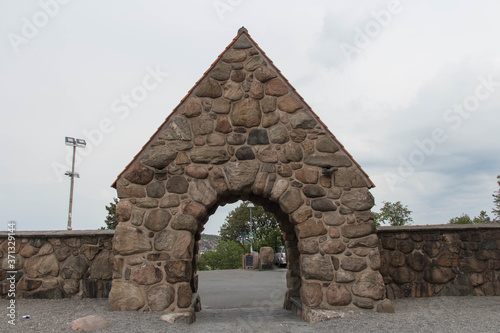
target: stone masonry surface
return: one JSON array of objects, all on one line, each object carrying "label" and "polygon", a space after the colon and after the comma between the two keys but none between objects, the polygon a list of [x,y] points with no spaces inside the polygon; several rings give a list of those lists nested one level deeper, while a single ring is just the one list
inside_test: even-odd
[{"label": "stone masonry surface", "polygon": [[[500,296],[500,225],[462,225],[458,226],[438,225],[436,226],[379,227],[377,231],[378,243],[381,250],[381,270],[388,298],[446,296]],[[114,230],[100,231],[44,231],[18,232],[16,238],[18,243],[16,257],[19,261],[16,279],[19,298],[94,298],[107,297],[111,281],[111,266],[113,258],[101,260],[108,255]],[[32,273],[44,262],[51,262],[45,258],[55,252],[61,269],[55,277],[49,273],[44,275],[39,272],[36,278],[28,276],[27,271]],[[4,245],[8,234],[0,231],[0,298],[6,298],[7,285],[4,261],[7,256]],[[345,273],[335,272],[339,278],[348,279]],[[52,246],[54,252],[48,250],[47,242]],[[94,275],[89,271],[93,268]]]},{"label": "stone masonry surface", "polygon": [[386,299],[383,279],[379,271],[379,252],[371,208],[375,202],[369,190],[373,185],[367,176],[251,38],[245,29],[241,29],[236,37],[120,175],[114,185],[120,199],[117,208],[118,223],[113,243],[115,267],[109,301],[112,310],[134,310],[164,312],[187,322],[194,320],[194,312],[200,305],[197,289],[198,275],[196,269],[199,239],[209,216],[221,205],[241,199],[251,201],[274,213],[284,234],[288,262],[287,289],[284,302],[285,309],[292,309],[291,297],[300,297],[306,314],[313,314],[314,309],[334,309],[340,306],[391,312],[390,301]]},{"label": "stone masonry surface", "polygon": [[[65,298],[69,297],[82,298],[107,298],[110,290],[113,269],[112,238],[115,232],[107,230],[99,230],[97,231],[26,231],[16,233],[15,261],[16,281],[16,298]],[[7,271],[14,271],[7,266],[7,234],[3,232],[0,236],[0,298],[6,298],[9,286],[7,279]]]}]

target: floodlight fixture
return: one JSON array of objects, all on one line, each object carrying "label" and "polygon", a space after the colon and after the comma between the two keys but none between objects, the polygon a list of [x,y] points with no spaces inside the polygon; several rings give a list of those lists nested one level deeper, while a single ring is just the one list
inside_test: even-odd
[{"label": "floodlight fixture", "polygon": [[76,142],[75,138],[71,137],[65,137],[65,144],[69,146],[75,146]]},{"label": "floodlight fixture", "polygon": [[85,147],[86,145],[86,141],[82,139],[76,139],[76,143],[77,147]]}]

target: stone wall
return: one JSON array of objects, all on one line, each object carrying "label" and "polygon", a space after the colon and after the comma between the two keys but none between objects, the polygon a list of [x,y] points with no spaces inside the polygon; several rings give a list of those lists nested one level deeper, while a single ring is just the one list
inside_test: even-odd
[{"label": "stone wall", "polygon": [[380,271],[386,285],[387,296],[390,298],[411,297],[483,295],[493,295],[500,296],[500,225],[440,225],[436,226],[384,227],[378,229],[378,234],[380,241],[381,265]]},{"label": "stone wall", "polygon": [[113,270],[112,239],[114,232],[106,230],[98,230],[96,231],[29,231],[16,233],[15,240],[15,267],[11,268],[8,264],[8,244],[6,232],[0,232],[0,298],[6,298],[10,285],[6,271],[16,271],[16,298],[54,298],[77,297],[103,298],[107,297],[110,289]]},{"label": "stone wall", "polygon": [[[408,297],[452,296],[477,295],[500,296],[500,225],[464,225],[458,226],[440,225],[436,226],[380,227],[377,231],[381,256],[381,271],[389,298]],[[112,265],[111,241],[114,231],[34,231],[16,233],[17,298],[107,297],[110,289]],[[6,298],[8,283],[6,279],[7,263],[7,233],[0,232],[0,298]]]}]

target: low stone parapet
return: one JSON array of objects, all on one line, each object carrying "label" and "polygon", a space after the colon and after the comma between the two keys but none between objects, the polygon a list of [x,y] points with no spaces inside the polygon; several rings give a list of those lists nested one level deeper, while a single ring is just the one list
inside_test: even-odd
[{"label": "low stone parapet", "polygon": [[75,297],[104,298],[108,296],[111,285],[113,270],[112,239],[114,232],[109,230],[78,230],[76,231],[25,231],[16,233],[13,242],[9,242],[7,232],[0,232],[0,298],[7,298],[13,275],[15,279],[16,285],[15,298],[58,298]]},{"label": "low stone parapet", "polygon": [[[387,296],[391,298],[410,297],[451,296],[473,295],[500,296],[500,225],[447,225],[392,227],[379,227],[377,233],[379,240],[381,272],[385,283]],[[105,230],[77,231],[26,231],[16,233],[14,254],[15,266],[11,269],[8,264],[8,234],[0,231],[0,298],[6,298],[10,285],[7,272],[15,270],[16,298],[44,298],[87,297],[94,298],[107,297],[110,289],[113,271],[113,257],[111,244],[114,231]]]},{"label": "low stone parapet", "polygon": [[408,297],[459,296],[473,295],[478,296],[500,296],[500,224],[486,224],[482,225],[444,225],[424,226],[380,227],[377,232],[380,242],[381,264],[380,272],[383,276],[388,298]]}]

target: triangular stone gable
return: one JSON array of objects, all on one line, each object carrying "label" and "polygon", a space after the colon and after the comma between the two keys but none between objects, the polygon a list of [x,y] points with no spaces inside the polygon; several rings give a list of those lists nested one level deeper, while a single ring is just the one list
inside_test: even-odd
[{"label": "triangular stone gable", "polygon": [[391,302],[386,300],[383,279],[379,272],[380,262],[374,217],[370,210],[375,202],[368,189],[373,186],[368,177],[242,27],[236,37],[170,115],[139,153],[120,175],[115,183],[120,201],[116,206],[117,225],[114,236],[115,270],[109,300],[111,310],[149,310],[185,316],[188,323],[194,321],[194,312],[199,308],[197,265],[198,241],[209,217],[220,205],[240,199],[249,200],[274,213],[283,234],[287,256],[287,286],[284,307],[292,310],[295,297],[300,297],[303,319],[314,320],[314,309],[335,309],[340,306],[384,310]]},{"label": "triangular stone gable", "polygon": [[138,161],[159,171],[170,168],[173,175],[176,169],[190,163],[215,164],[223,164],[229,161],[256,159],[263,163],[274,163],[283,164],[283,176],[287,175],[295,162],[301,159],[297,154],[303,155],[305,164],[324,168],[325,173],[335,173],[332,185],[340,187],[375,187],[368,176],[317,116],[250,36],[245,28],[240,28],[238,34],[162,124],[157,131],[119,176],[112,186],[116,188],[120,178],[125,177]]}]

